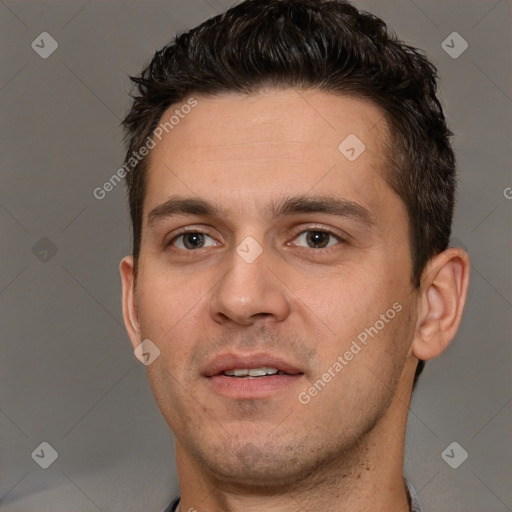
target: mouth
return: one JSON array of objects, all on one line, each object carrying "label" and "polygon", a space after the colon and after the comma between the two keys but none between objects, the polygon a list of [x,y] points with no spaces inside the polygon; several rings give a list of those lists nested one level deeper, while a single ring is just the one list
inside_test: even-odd
[{"label": "mouth", "polygon": [[229,352],[228,353],[220,354],[212,359],[201,372],[203,376],[210,377],[221,375],[237,378],[263,378],[275,375],[295,375],[303,373],[299,367],[294,363],[287,361],[283,358],[274,354],[266,353],[240,354]]},{"label": "mouth", "polygon": [[293,375],[284,371],[275,368],[265,367],[260,367],[258,368],[252,368],[248,369],[246,368],[225,370],[221,373],[228,377],[232,377],[244,379],[259,379],[263,377],[267,377],[273,375]]},{"label": "mouth", "polygon": [[207,366],[201,374],[206,378],[211,390],[224,397],[240,399],[244,398],[248,399],[261,398],[283,391],[303,378],[304,372],[296,365],[272,354],[240,354],[226,353],[215,357]]}]

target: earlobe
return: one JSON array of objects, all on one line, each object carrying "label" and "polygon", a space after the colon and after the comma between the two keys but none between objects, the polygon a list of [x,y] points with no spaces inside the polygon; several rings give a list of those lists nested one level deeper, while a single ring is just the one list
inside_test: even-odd
[{"label": "earlobe", "polygon": [[460,324],[466,299],[469,282],[470,266],[469,258],[466,252],[458,248],[451,248],[433,257],[423,272],[421,287],[421,300],[416,333],[412,348],[412,354],[419,359],[428,360],[436,357],[444,351],[455,336]]},{"label": "earlobe", "polygon": [[135,349],[141,342],[140,327],[135,292],[135,284],[134,261],[132,256],[127,256],[122,259],[119,267],[122,283],[122,307],[125,326],[132,344]]}]

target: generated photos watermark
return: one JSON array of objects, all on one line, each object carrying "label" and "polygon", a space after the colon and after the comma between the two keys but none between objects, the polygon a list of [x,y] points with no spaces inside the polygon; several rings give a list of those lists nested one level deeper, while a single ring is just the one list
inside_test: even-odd
[{"label": "generated photos watermark", "polygon": [[192,110],[198,103],[196,99],[191,96],[186,103],[175,109],[173,114],[169,117],[168,121],[162,122],[156,127],[151,136],[147,137],[144,143],[137,151],[133,151],[131,156],[127,158],[123,166],[118,169],[101,187],[94,188],[93,193],[94,198],[98,200],[104,199],[108,193],[112,191],[149,153],[156,145],[155,139],[162,140],[164,134],[170,133]]},{"label": "generated photos watermark", "polygon": [[374,339],[396,316],[403,308],[399,302],[395,302],[386,312],[380,315],[378,320],[371,326],[366,328],[357,335],[357,340],[352,340],[350,348],[343,353],[343,355],[339,355],[333,363],[320,378],[316,380],[314,384],[305,391],[300,392],[297,397],[299,402],[304,405],[309,404],[313,398],[319,394],[349,363],[353,360],[355,356],[361,352],[363,348],[367,346],[369,340]]}]

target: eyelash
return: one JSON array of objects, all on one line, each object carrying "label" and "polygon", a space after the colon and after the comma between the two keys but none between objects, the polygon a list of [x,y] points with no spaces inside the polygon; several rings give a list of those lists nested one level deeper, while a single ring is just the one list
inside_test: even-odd
[{"label": "eyelash", "polygon": [[[302,234],[313,232],[324,233],[337,240],[339,244],[333,244],[336,245],[346,243],[346,239],[328,229],[321,227],[310,227],[310,228],[297,232],[292,239],[295,240]],[[165,248],[171,248],[174,242],[180,238],[188,234],[202,234],[214,239],[213,237],[199,230],[190,229],[177,234],[168,242],[165,244]],[[322,248],[305,247],[301,246],[302,249],[309,249],[315,251],[321,250],[326,251],[332,248],[333,246]],[[197,249],[187,249],[175,248],[173,250],[189,252],[198,252],[205,247]]]}]

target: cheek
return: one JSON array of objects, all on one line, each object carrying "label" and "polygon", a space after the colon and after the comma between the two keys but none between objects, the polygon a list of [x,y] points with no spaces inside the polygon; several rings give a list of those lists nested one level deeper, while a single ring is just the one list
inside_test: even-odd
[{"label": "cheek", "polygon": [[325,326],[332,337],[349,339],[378,321],[381,314],[385,314],[403,294],[397,286],[397,281],[387,277],[385,272],[376,276],[372,266],[366,269],[359,269],[353,268],[351,272],[340,271],[333,275],[327,280],[320,282],[313,280],[300,288],[295,288],[294,292],[303,301],[302,310],[306,305],[312,317]]},{"label": "cheek", "polygon": [[173,417],[176,405],[183,400],[183,387],[190,379],[187,372],[188,364],[204,331],[201,327],[208,312],[208,308],[204,291],[192,286],[182,278],[170,278],[159,273],[152,274],[147,272],[140,284],[139,298],[140,302],[139,318],[142,339],[150,339],[160,350],[159,358],[146,368],[150,384],[160,407],[166,410],[165,418]]},{"label": "cheek", "polygon": [[151,336],[164,339],[171,338],[180,338],[179,333],[184,329],[190,329],[195,323],[195,319],[204,306],[206,288],[204,283],[199,279],[182,275],[177,272],[172,273],[155,265],[147,265],[144,273],[141,277],[138,288],[139,318],[142,334],[151,339]]},{"label": "cheek", "polygon": [[150,365],[146,367],[148,379],[156,400],[171,428],[181,428],[183,420],[183,411],[187,409],[188,393],[182,392],[189,382],[187,371],[189,361],[201,334],[200,321],[208,312],[205,294],[205,290],[198,279],[194,280],[175,272],[171,273],[156,265],[147,264],[138,284],[139,318],[142,339],[149,338],[160,350],[159,357]]},{"label": "cheek", "polygon": [[[328,423],[335,425],[347,421],[346,417],[357,418],[362,422],[381,413],[393,394],[403,370],[412,336],[412,328],[411,316],[408,311],[408,305],[394,303],[396,307],[383,308],[381,313],[375,315],[372,310],[367,320],[363,314],[354,321],[363,328],[346,327],[346,334],[330,340],[319,340],[324,346],[322,364],[317,369],[318,373],[312,375],[306,392],[318,395],[313,406],[314,411],[329,418]],[[314,388],[323,390],[317,393]]]},{"label": "cheek", "polygon": [[[318,329],[314,329],[318,334],[314,337],[318,352],[322,354],[322,361],[314,378],[321,378],[328,370],[341,378],[335,379],[346,391],[351,388],[354,396],[359,396],[360,390],[370,388],[375,389],[399,375],[411,340],[408,288],[397,279],[385,272],[373,273],[369,270],[361,273],[354,272],[349,276],[342,276],[338,279],[333,279],[322,287],[309,286],[308,308],[318,314],[314,315]],[[331,389],[334,394],[336,386]],[[319,298],[313,302],[313,297]]]}]

